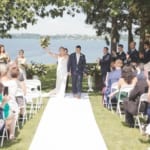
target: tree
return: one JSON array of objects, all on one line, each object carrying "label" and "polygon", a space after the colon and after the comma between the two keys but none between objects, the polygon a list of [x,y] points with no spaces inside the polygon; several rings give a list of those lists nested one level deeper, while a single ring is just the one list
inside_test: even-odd
[{"label": "tree", "polygon": [[7,37],[11,35],[8,35],[8,31],[12,29],[12,28],[16,29],[23,28],[27,28],[27,25],[30,24],[36,24],[38,16],[39,17],[43,17],[50,16],[53,18],[57,17],[58,16],[63,16],[63,14],[65,11],[73,16],[74,14],[69,7],[67,9],[67,6],[71,6],[74,4],[70,1],[72,0],[56,0],[58,1],[52,0],[4,0],[0,1],[0,37]]},{"label": "tree", "polygon": [[[62,17],[64,13],[66,13],[74,17],[76,12],[78,13],[82,11],[86,14],[87,17],[85,21],[87,24],[91,24],[96,30],[97,35],[105,35],[105,39],[108,45],[111,43],[111,49],[116,50],[116,46],[120,39],[120,31],[128,31],[128,43],[133,41],[133,29],[136,35],[140,35],[140,49],[142,49],[143,43],[145,39],[145,35],[150,33],[150,28],[149,24],[150,20],[150,12],[149,14],[150,6],[150,0],[141,0],[143,1],[137,0],[84,0],[80,1],[74,0],[20,0],[2,0],[0,3],[0,37],[4,37],[8,36],[8,31],[13,28],[17,29],[22,28],[27,28],[28,23],[35,24],[38,17],[44,17],[49,16],[53,18],[60,16]],[[134,29],[132,24],[138,25],[138,28]],[[108,41],[110,36],[111,41],[112,42]]]},{"label": "tree", "polygon": [[140,51],[143,50],[143,45],[146,38],[146,34],[149,34],[150,32],[150,12],[149,14],[150,6],[150,1],[148,0],[143,0],[141,1],[137,0],[133,0],[132,2],[132,6],[130,12],[131,10],[132,14],[134,14],[135,17],[132,19],[137,20],[134,22],[139,22],[135,24],[138,24],[139,28],[138,26],[136,30],[135,29],[135,34],[139,35],[140,37],[139,49]]},{"label": "tree", "polygon": [[[111,42],[111,50],[116,50],[117,44],[120,40],[120,31],[127,30],[125,27],[126,27],[128,13],[127,8],[126,1],[128,2],[129,0],[124,1],[118,0],[87,0],[89,1],[80,2],[79,4],[82,8],[84,13],[87,15],[86,22],[87,24],[91,24],[96,29],[97,33],[97,35],[103,35],[107,36],[105,38],[107,42],[108,46]],[[108,40],[109,38],[107,37],[110,37],[110,43]]]}]

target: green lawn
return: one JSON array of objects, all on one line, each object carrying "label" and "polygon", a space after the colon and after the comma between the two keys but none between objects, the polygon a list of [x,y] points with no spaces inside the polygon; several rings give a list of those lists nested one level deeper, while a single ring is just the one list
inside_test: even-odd
[{"label": "green lawn", "polygon": [[[106,109],[102,106],[101,98],[99,93],[92,93],[94,94],[90,94],[90,98],[94,114],[98,125],[103,135],[105,141],[109,150],[147,150],[148,147],[150,147],[150,141],[147,141],[146,138],[141,135],[138,129],[132,129],[127,127],[123,125],[121,120],[118,115],[112,113]],[[5,142],[4,147],[0,149],[5,150],[28,150],[29,147],[32,140],[41,117],[43,113],[45,107],[47,103],[47,100],[44,100],[44,108],[39,111],[35,116],[24,125],[23,129],[21,129],[17,136],[17,137],[16,141],[10,142]],[[49,68],[48,74],[44,77],[41,78],[43,90],[45,91],[49,91],[49,90],[54,88],[55,87],[56,73],[56,69],[55,65],[50,65]],[[84,92],[85,91],[87,91],[87,85],[86,78],[84,78],[83,85]]]},{"label": "green lawn", "polygon": [[31,142],[32,142],[32,140],[38,126],[38,122],[39,123],[45,107],[47,103],[48,100],[46,99],[43,100],[44,104],[43,107],[38,113],[34,115],[32,119],[28,120],[20,131],[16,133],[17,135],[16,140],[12,141],[13,142],[7,141],[5,141],[4,144],[3,148],[0,148],[0,150],[28,150]]},{"label": "green lawn", "polygon": [[130,128],[123,125],[121,120],[118,115],[109,111],[102,106],[101,96],[94,94],[91,95],[90,98],[93,109],[94,114],[98,125],[103,135],[103,136],[108,148],[108,150],[147,150],[148,147],[150,147],[150,141],[140,134],[139,130],[134,128]]}]

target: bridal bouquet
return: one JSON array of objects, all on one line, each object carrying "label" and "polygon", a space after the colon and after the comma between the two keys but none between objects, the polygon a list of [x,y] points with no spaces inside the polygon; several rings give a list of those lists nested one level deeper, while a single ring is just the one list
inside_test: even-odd
[{"label": "bridal bouquet", "polygon": [[41,37],[40,40],[40,44],[42,48],[47,48],[49,46],[50,42],[50,36],[44,36],[46,37]]}]

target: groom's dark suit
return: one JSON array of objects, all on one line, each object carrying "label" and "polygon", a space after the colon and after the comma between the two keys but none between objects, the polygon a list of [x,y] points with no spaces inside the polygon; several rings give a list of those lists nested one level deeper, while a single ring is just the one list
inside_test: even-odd
[{"label": "groom's dark suit", "polygon": [[69,58],[68,65],[68,72],[71,72],[72,80],[72,91],[74,95],[80,96],[82,91],[82,85],[83,73],[85,73],[86,67],[86,59],[84,54],[80,53],[79,60],[77,63],[78,58],[77,60],[77,55],[76,53],[72,53]]}]

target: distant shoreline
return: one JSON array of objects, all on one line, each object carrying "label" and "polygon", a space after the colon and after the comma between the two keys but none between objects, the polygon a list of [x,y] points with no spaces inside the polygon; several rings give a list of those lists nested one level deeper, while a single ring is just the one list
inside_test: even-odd
[{"label": "distant shoreline", "polygon": [[[53,39],[81,39],[85,40],[85,39],[89,40],[87,39],[91,40],[95,40],[98,39],[96,40],[100,39],[101,40],[105,38],[105,36],[108,36],[109,38],[109,35],[98,36],[84,35],[75,34],[71,35],[63,34],[65,35],[43,35],[31,33],[22,33],[18,34],[10,34],[12,39],[40,39],[40,37],[45,36],[49,36]],[[121,39],[123,39],[127,40],[128,38],[128,36],[126,35],[121,35]],[[138,36],[134,36],[135,39],[137,39],[140,37]]]}]

